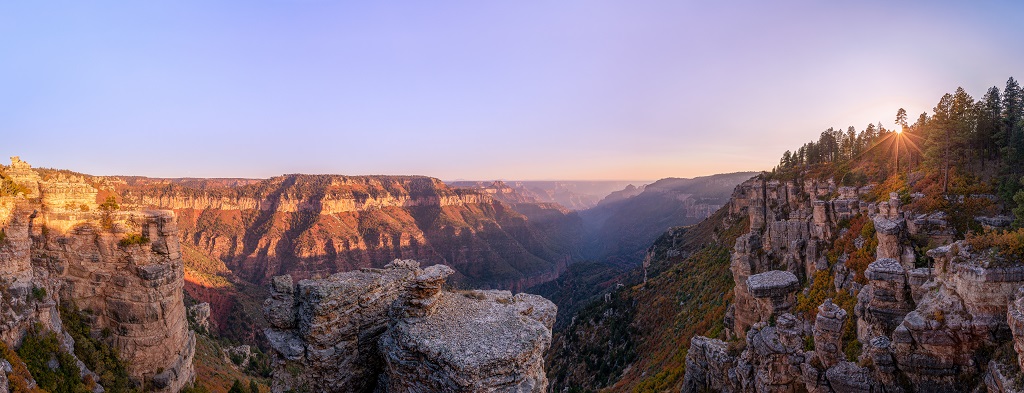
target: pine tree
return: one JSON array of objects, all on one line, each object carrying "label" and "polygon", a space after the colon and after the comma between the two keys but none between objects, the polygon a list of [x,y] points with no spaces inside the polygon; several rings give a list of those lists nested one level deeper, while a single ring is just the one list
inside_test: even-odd
[{"label": "pine tree", "polygon": [[997,137],[1004,172],[1000,186],[1000,193],[1006,200],[1011,200],[1021,188],[1020,178],[1024,171],[1024,122],[1024,98],[1019,84],[1011,77],[1007,82],[1003,93],[1001,107],[1001,120],[1000,129]]},{"label": "pine tree", "polygon": [[978,102],[977,113],[977,123],[976,136],[974,144],[983,159],[990,160],[998,157],[999,153],[997,138],[1000,134],[1001,114],[1001,105],[1000,92],[997,87],[991,87],[986,93],[983,99]]},{"label": "pine tree", "polygon": [[897,112],[895,123],[903,128],[907,128],[907,113],[905,109],[903,108],[899,108]]},{"label": "pine tree", "polygon": [[235,379],[233,384],[229,390],[228,393],[246,393],[240,381],[236,379]]}]

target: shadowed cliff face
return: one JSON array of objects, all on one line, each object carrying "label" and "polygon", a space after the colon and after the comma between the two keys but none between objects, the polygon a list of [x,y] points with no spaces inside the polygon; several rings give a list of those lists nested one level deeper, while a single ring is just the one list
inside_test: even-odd
[{"label": "shadowed cliff face", "polygon": [[740,172],[687,179],[683,178],[665,178],[641,188],[632,187],[610,194],[596,206],[581,213],[585,229],[583,249],[585,258],[592,261],[608,263],[621,266],[634,266],[642,261],[649,246],[669,228],[696,224],[708,217],[729,201],[732,190],[736,185],[753,176],[753,172]]},{"label": "shadowed cliff face", "polygon": [[173,209],[178,213],[183,242],[224,263],[237,276],[253,283],[261,283],[275,275],[290,274],[298,278],[307,278],[366,267],[379,267],[397,258],[413,258],[429,263],[444,263],[456,269],[455,282],[478,287],[519,288],[553,279],[577,252],[572,229],[579,221],[575,215],[553,205],[530,205],[530,218],[491,198],[473,191],[450,188],[438,180],[426,177],[370,176],[288,175],[261,181],[130,179],[119,190],[126,204]]}]

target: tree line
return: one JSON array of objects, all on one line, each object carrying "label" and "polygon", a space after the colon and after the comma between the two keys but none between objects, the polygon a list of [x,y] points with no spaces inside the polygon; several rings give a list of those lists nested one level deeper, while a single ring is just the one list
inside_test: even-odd
[{"label": "tree line", "polygon": [[897,110],[894,129],[886,129],[881,123],[869,125],[859,132],[852,125],[844,131],[830,128],[822,132],[817,140],[806,143],[794,151],[786,151],[771,175],[788,176],[823,168],[827,170],[841,169],[860,173],[871,180],[882,181],[890,176],[918,172],[933,175],[940,182],[942,195],[954,193],[950,185],[955,181],[973,184],[998,194],[1008,210],[1024,202],[1024,96],[1018,82],[1011,76],[1002,90],[994,85],[979,99],[975,99],[961,87],[942,96],[931,112],[923,112],[909,125],[907,111],[902,108]]}]

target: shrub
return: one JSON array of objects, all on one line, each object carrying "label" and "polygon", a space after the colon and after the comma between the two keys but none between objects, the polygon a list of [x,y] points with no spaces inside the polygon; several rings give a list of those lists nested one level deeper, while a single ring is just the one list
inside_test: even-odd
[{"label": "shrub", "polygon": [[1014,195],[1013,200],[1017,206],[1012,211],[1015,217],[1013,224],[1015,228],[1020,228],[1024,227],[1024,190],[1018,192]]},{"label": "shrub", "polygon": [[119,241],[119,246],[123,247],[127,247],[133,245],[140,245],[148,243],[150,239],[140,234],[127,234],[124,238]]},{"label": "shrub", "polygon": [[990,232],[983,234],[968,234],[966,240],[969,245],[976,250],[989,250],[995,254],[1004,258],[1017,261],[1024,260],[1024,228],[1019,228],[1015,230],[999,232]]},{"label": "shrub", "polygon": [[113,229],[113,212],[119,209],[119,205],[118,205],[114,196],[108,196],[103,204],[99,205],[99,208],[101,212],[101,225],[103,229],[109,231]]},{"label": "shrub", "polygon": [[110,338],[109,328],[104,330],[100,338],[92,337],[91,328],[85,321],[85,312],[78,309],[73,304],[65,303],[60,306],[60,315],[66,331],[71,335],[75,342],[75,354],[88,368],[100,376],[99,382],[109,393],[123,393],[136,392],[127,370],[128,364],[121,359],[117,350],[104,341]]},{"label": "shrub", "polygon": [[46,298],[47,294],[47,290],[43,287],[39,287],[33,286],[31,293],[32,298],[36,300],[37,301],[41,301]]},{"label": "shrub", "polygon": [[10,179],[2,176],[0,176],[0,196],[16,196],[21,193],[28,194],[29,190],[25,187],[14,182]]},{"label": "shrub", "polygon": [[[50,331],[45,330],[41,324],[37,324],[30,329],[17,353],[21,357],[40,388],[53,393],[84,393],[88,392],[83,380],[79,376],[79,372],[74,357],[61,349],[56,334]],[[51,368],[50,363],[56,359],[57,368]]]}]

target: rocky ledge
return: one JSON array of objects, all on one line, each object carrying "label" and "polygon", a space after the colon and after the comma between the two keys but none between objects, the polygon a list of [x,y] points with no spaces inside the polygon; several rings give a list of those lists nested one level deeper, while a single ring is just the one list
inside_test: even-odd
[{"label": "rocky ledge", "polygon": [[336,392],[420,392],[427,391],[472,392],[484,391],[543,392],[548,388],[542,358],[551,341],[551,330],[556,312],[554,304],[539,296],[498,291],[449,292],[443,290],[445,279],[455,271],[446,266],[436,265],[421,269],[415,260],[396,260],[382,269],[368,269],[336,274],[321,280],[301,280],[296,287],[288,276],[275,277],[271,297],[265,302],[264,311],[272,326],[264,332],[274,348],[274,392],[293,390]]}]

